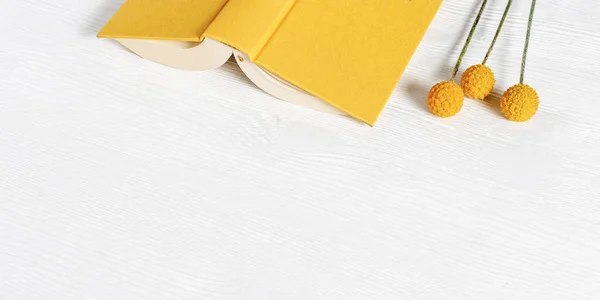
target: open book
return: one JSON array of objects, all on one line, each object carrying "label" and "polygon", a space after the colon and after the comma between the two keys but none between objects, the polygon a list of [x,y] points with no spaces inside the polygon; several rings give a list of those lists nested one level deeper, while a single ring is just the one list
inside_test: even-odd
[{"label": "open book", "polygon": [[286,101],[333,113],[343,113],[371,125],[375,123],[441,4],[442,0],[127,0],[97,36],[103,38],[113,38],[144,58],[180,69],[203,70],[217,68],[226,62],[233,54],[247,76],[258,86],[274,96]]}]

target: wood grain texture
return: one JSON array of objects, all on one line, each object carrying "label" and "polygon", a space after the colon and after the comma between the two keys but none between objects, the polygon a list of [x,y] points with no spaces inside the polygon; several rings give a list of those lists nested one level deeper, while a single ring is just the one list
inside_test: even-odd
[{"label": "wood grain texture", "polygon": [[[502,91],[517,81],[529,1],[517,1],[489,64],[499,78],[493,103],[467,101],[461,115],[449,120],[434,119],[426,109],[424,99],[431,84],[448,77],[478,1],[446,0],[375,129],[346,118],[324,114],[278,102],[252,85],[233,63],[209,72],[181,72],[139,59],[116,44],[94,36],[124,0],[24,0],[6,2],[0,10],[0,223],[0,299],[313,299],[411,299],[480,300],[521,299],[592,300],[600,295],[600,106],[600,59],[600,7],[594,0],[539,1],[525,81],[537,88],[543,100],[538,115],[528,124],[511,124],[500,115],[495,102]],[[462,69],[481,61],[506,3],[493,0],[477,32]]]}]

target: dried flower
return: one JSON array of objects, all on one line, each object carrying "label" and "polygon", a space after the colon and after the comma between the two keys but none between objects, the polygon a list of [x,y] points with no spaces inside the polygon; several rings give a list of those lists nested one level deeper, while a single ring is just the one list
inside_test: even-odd
[{"label": "dried flower", "polygon": [[522,122],[530,120],[536,113],[538,109],[540,100],[536,91],[528,85],[524,84],[524,78],[527,55],[536,1],[537,0],[532,0],[531,8],[530,12],[526,38],[521,67],[520,83],[508,89],[501,98],[501,110],[507,119],[518,122]]},{"label": "dried flower", "polygon": [[444,81],[435,85],[430,91],[428,95],[428,106],[431,112],[435,115],[442,118],[446,118],[454,116],[461,110],[464,102],[464,95],[460,86],[452,81]]}]

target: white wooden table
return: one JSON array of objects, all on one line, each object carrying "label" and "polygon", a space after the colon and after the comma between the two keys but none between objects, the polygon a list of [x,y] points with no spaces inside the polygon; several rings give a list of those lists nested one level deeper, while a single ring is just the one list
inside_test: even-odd
[{"label": "white wooden table", "polygon": [[[140,59],[113,42],[94,37],[124,0],[0,0],[0,299],[113,299],[344,299],[457,299],[530,299],[583,300],[600,298],[600,5],[594,0],[542,1],[538,3],[526,80],[539,91],[543,102],[533,121],[517,125],[502,118],[496,104],[468,100],[457,118],[437,120],[426,110],[425,97],[430,86],[448,76],[478,5],[478,0],[446,0],[375,128],[369,128],[351,120],[299,108],[274,99],[253,86],[233,63],[213,72],[181,72]],[[490,64],[498,76],[497,94],[517,82],[529,1],[517,0]],[[506,2],[492,0],[462,69],[481,60]]]}]

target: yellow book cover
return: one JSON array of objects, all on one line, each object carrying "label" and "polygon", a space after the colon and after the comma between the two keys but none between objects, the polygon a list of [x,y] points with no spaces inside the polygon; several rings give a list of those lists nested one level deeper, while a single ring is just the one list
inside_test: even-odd
[{"label": "yellow book cover", "polygon": [[206,38],[213,39],[247,54],[252,62],[302,90],[370,125],[374,125],[440,6],[443,0],[208,0],[128,0],[100,32],[98,37],[158,40],[191,41],[201,41]]}]

